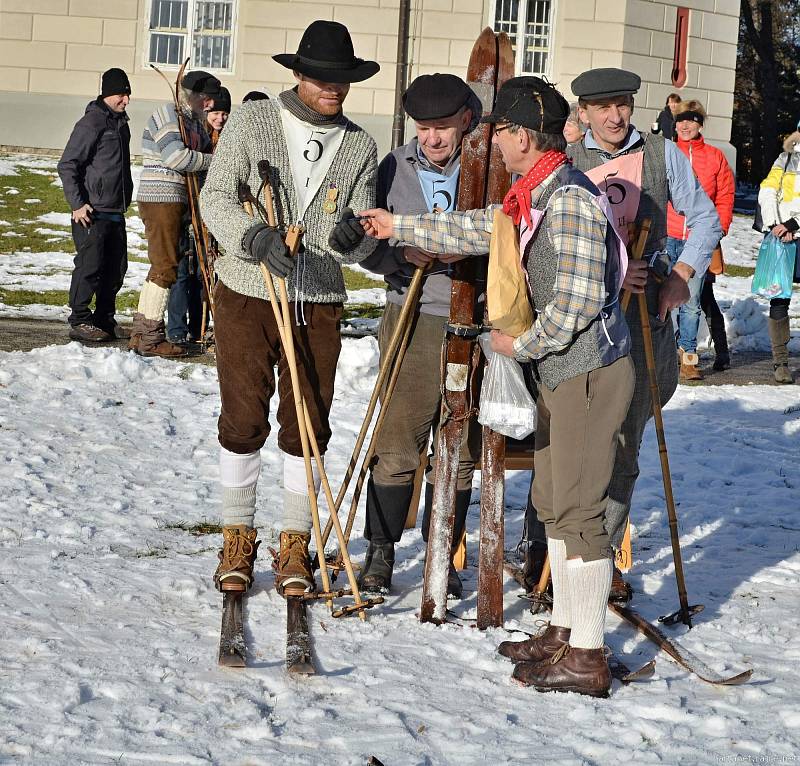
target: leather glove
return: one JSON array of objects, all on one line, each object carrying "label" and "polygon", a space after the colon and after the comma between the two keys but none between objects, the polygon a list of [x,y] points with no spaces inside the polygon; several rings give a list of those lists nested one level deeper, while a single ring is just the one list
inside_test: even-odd
[{"label": "leather glove", "polygon": [[341,253],[346,253],[351,251],[357,247],[365,236],[365,232],[359,220],[355,217],[352,209],[348,207],[344,209],[341,217],[330,234],[328,243],[331,248]]},{"label": "leather glove", "polygon": [[293,269],[294,262],[284,241],[283,237],[277,229],[263,224],[256,224],[247,231],[242,240],[243,248],[256,260],[263,263],[273,275],[282,278],[286,277]]}]

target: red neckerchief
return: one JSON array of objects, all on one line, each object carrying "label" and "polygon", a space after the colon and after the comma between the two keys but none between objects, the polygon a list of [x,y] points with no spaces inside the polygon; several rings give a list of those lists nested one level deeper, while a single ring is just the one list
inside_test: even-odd
[{"label": "red neckerchief", "polygon": [[522,218],[524,218],[528,227],[532,226],[530,213],[531,207],[531,192],[545,180],[549,175],[563,164],[569,162],[567,155],[562,152],[551,150],[543,155],[525,176],[521,178],[514,184],[506,195],[503,202],[503,212],[511,217],[515,225],[519,225]]}]

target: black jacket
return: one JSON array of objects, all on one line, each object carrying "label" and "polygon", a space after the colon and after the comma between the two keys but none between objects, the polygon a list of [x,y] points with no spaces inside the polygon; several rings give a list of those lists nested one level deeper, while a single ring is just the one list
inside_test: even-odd
[{"label": "black jacket", "polygon": [[659,113],[656,121],[657,129],[650,129],[653,134],[660,134],[665,138],[673,141],[676,139],[675,128],[675,119],[668,105]]},{"label": "black jacket", "polygon": [[58,172],[63,183],[65,198],[73,211],[88,203],[97,211],[124,213],[131,201],[133,189],[130,166],[130,133],[127,114],[114,112],[107,107],[102,98],[98,98],[88,104],[84,116],[75,124],[58,166]]}]

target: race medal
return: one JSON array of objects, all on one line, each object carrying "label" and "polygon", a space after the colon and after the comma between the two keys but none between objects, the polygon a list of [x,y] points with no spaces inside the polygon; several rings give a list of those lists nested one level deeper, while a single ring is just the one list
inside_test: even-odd
[{"label": "race medal", "polygon": [[338,188],[331,184],[326,193],[326,198],[322,205],[323,212],[327,214],[334,214],[337,209]]}]

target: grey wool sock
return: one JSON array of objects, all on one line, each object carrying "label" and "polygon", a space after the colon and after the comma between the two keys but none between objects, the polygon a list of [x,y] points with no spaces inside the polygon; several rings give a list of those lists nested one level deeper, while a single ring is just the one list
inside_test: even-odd
[{"label": "grey wool sock", "polygon": [[606,611],[613,571],[613,563],[610,559],[605,558],[585,563],[582,559],[568,560],[567,565],[571,603],[572,629],[569,643],[573,648],[588,649],[597,649],[603,647]]},{"label": "grey wool sock", "polygon": [[256,496],[256,484],[238,488],[222,487],[222,517],[224,526],[231,526],[242,525],[253,529],[254,523]]},{"label": "grey wool sock", "polygon": [[284,499],[283,530],[291,530],[306,534],[310,532],[312,527],[311,512],[311,505],[309,496],[305,494],[300,494],[284,490]]}]

